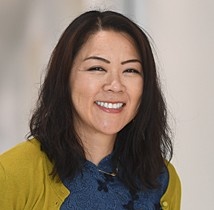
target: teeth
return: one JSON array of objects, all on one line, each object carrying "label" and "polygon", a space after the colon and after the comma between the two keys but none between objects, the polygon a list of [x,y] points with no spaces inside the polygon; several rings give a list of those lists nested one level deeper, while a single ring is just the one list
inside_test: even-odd
[{"label": "teeth", "polygon": [[123,105],[123,103],[108,103],[106,102],[96,101],[96,105],[97,104],[100,106],[111,109],[118,109],[122,107]]}]

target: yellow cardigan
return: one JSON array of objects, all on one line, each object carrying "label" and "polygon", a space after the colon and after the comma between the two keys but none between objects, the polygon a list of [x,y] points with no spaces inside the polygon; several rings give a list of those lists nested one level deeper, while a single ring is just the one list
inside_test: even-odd
[{"label": "yellow cardigan", "polygon": [[[11,149],[0,156],[0,210],[55,210],[60,209],[61,205],[70,192],[68,190],[62,183],[52,179],[49,175],[52,170],[52,164],[44,153],[40,151],[40,143],[34,139],[22,143]],[[167,189],[160,202],[162,209],[173,210],[180,210],[181,187],[179,178],[174,168],[171,164],[168,164],[169,177],[169,184]]]}]

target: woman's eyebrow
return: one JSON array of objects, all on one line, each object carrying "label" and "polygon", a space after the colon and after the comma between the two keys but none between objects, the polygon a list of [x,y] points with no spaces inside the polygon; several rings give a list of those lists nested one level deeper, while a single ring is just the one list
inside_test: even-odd
[{"label": "woman's eyebrow", "polygon": [[129,59],[131,60],[127,60],[120,63],[123,65],[129,63],[135,62],[133,63],[137,62],[141,64],[142,66],[142,62],[140,60],[136,59]]},{"label": "woman's eyebrow", "polygon": [[[85,57],[84,61],[92,59],[99,60],[109,64],[110,63],[112,63],[110,61],[102,57],[98,56],[90,56],[86,58]],[[122,61],[121,64],[123,65],[128,63],[132,63],[135,62],[133,63],[137,62],[141,64],[142,66],[142,62],[140,60],[136,59],[128,59],[130,60]]]},{"label": "woman's eyebrow", "polygon": [[91,56],[86,58],[85,57],[84,61],[91,59],[99,60],[105,62],[106,63],[110,63],[110,61],[104,58],[97,56]]}]

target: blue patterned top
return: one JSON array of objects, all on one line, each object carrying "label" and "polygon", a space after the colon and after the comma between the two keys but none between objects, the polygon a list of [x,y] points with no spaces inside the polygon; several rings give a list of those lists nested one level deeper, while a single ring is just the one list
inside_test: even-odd
[{"label": "blue patterned top", "polygon": [[168,185],[168,178],[169,180],[167,169],[165,168],[159,177],[158,180],[161,184],[160,188],[152,190],[141,191],[136,193],[131,192],[118,178],[116,175],[115,177],[106,174],[99,171],[99,169],[106,172],[111,172],[112,170],[111,159],[112,155],[108,155],[97,166],[90,161],[86,161],[82,172],[72,180],[67,179],[63,182],[65,186],[69,189],[71,193],[65,200],[60,209],[61,210],[154,210],[161,209],[159,202]]}]

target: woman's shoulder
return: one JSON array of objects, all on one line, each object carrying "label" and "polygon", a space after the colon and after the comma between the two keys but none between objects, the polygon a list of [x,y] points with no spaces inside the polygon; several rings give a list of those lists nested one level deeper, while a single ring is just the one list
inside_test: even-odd
[{"label": "woman's shoulder", "polygon": [[181,186],[181,184],[179,176],[175,168],[172,163],[167,162],[166,164],[167,170],[168,168],[169,178],[169,186],[167,187],[171,187],[175,189],[179,189]]},{"label": "woman's shoulder", "polygon": [[181,184],[180,179],[176,170],[172,163],[166,162],[166,166],[168,171],[169,176],[169,180],[168,185],[166,191],[162,197],[161,200],[161,205],[163,209],[176,210],[180,210],[181,194]]},{"label": "woman's shoulder", "polygon": [[52,170],[52,164],[47,157],[45,153],[41,151],[40,147],[40,143],[35,139],[33,139],[19,144],[13,148],[0,155],[0,184],[1,188],[0,193],[0,204],[3,209],[58,209],[58,207],[65,198],[68,193],[66,188],[62,184],[55,181],[51,179],[50,174]]},{"label": "woman's shoulder", "polygon": [[41,151],[40,147],[40,143],[36,139],[32,139],[21,143],[12,148],[0,155],[0,167],[2,175],[4,173],[11,176],[17,176],[17,177],[26,175],[30,173],[34,173],[35,168],[41,168],[41,167],[47,159],[45,154]]},{"label": "woman's shoulder", "polygon": [[6,163],[15,164],[20,161],[23,162],[28,162],[28,161],[32,162],[33,159],[37,159],[39,157],[37,156],[42,156],[42,152],[40,149],[40,145],[39,141],[35,139],[32,139],[18,144],[12,148],[5,152],[0,155],[0,161],[2,164]]},{"label": "woman's shoulder", "polygon": [[32,139],[28,139],[23,141],[20,143],[19,143],[13,147],[6,151],[1,154],[0,153],[0,157],[1,157],[9,153],[11,153],[16,152],[21,150],[25,150],[25,148],[32,149],[36,149],[40,148],[40,143],[37,139],[33,138]]}]

